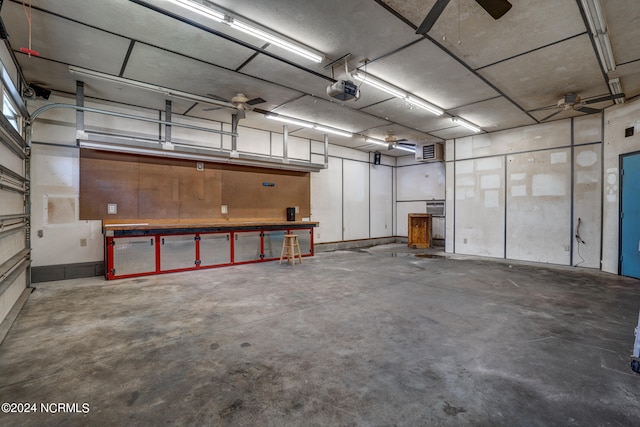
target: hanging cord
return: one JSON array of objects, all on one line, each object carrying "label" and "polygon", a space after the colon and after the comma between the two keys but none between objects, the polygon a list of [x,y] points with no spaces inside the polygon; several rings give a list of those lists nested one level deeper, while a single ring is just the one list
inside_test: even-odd
[{"label": "hanging cord", "polygon": [[29,0],[28,9],[24,0],[22,0],[23,9],[28,23],[28,48],[26,52],[30,58],[33,51],[32,48],[32,7],[31,0]]},{"label": "hanging cord", "polygon": [[[366,81],[367,75],[367,65],[369,61],[365,60],[363,69],[364,77],[358,86],[357,87],[359,91],[360,89],[360,88],[365,81]],[[346,64],[345,65],[346,67]]]},{"label": "hanging cord", "polygon": [[580,228],[582,224],[582,222],[581,218],[578,218],[578,223],[576,229],[575,237],[577,242],[577,253],[581,260],[581,261],[574,265],[574,267],[576,267],[583,263],[585,260],[582,256],[580,252],[580,245],[582,244],[586,244],[584,240],[581,237],[580,232]]},{"label": "hanging cord", "polygon": [[461,1],[459,0],[457,1],[458,17],[458,39],[457,44],[460,45],[461,45],[461,18],[460,5]]}]

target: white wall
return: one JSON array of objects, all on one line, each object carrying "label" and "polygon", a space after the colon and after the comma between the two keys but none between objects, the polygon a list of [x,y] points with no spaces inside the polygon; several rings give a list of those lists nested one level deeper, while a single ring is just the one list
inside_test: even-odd
[{"label": "white wall", "polygon": [[383,155],[380,165],[373,165],[373,154],[338,146],[329,145],[329,167],[311,175],[311,221],[319,221],[319,227],[315,227],[314,242],[319,243],[336,242],[393,236],[393,195],[394,191],[393,172],[395,158]]},{"label": "white wall", "polygon": [[[603,169],[604,173],[603,188],[604,192],[603,199],[603,220],[602,269],[607,272],[618,273],[619,211],[619,196],[620,186],[619,165],[620,155],[640,151],[640,99],[634,102],[623,104],[606,110],[604,125],[604,146]],[[624,137],[624,130],[629,127],[634,127],[635,131],[633,137]]]},{"label": "white wall", "polygon": [[[414,156],[404,156],[398,158],[396,172],[397,179],[396,190],[396,230],[395,235],[404,237],[408,236],[408,213],[427,213],[427,201],[434,201],[445,202],[445,164],[441,162],[416,162]],[[441,239],[445,239],[445,224],[442,218],[434,217],[432,221],[432,237]]]},{"label": "white wall", "polygon": [[[639,135],[624,139],[624,129],[631,126],[640,127],[640,101],[606,109],[604,115],[596,114],[477,136],[447,141],[446,197],[447,201],[447,234],[446,251],[549,263],[599,268],[601,249],[603,270],[617,273],[618,257],[619,180],[618,163],[621,154],[640,150]],[[582,243],[574,235],[579,231]]]}]

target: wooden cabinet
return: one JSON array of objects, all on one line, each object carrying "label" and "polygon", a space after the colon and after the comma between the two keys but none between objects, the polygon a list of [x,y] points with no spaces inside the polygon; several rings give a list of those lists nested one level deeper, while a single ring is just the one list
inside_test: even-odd
[{"label": "wooden cabinet", "polygon": [[408,246],[414,248],[431,248],[431,237],[432,221],[431,214],[415,213],[408,213]]}]

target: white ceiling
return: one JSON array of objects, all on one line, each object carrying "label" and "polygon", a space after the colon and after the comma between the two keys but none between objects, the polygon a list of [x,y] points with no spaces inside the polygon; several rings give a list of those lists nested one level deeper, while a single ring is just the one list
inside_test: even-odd
[{"label": "white ceiling", "polygon": [[[206,97],[212,95],[230,100],[238,91],[268,101],[256,107],[284,115],[341,128],[359,134],[351,138],[330,136],[331,143],[369,151],[381,148],[364,142],[363,135],[383,139],[389,133],[413,142],[430,141],[467,136],[470,132],[449,120],[456,115],[489,132],[537,123],[554,110],[529,111],[554,105],[565,93],[574,92],[584,99],[610,95],[608,79],[619,77],[627,100],[640,96],[640,0],[602,0],[617,69],[607,75],[602,69],[584,19],[580,0],[511,0],[512,10],[496,21],[473,0],[452,0],[426,37],[414,33],[436,0],[215,0],[206,4],[230,15],[277,32],[322,53],[326,59],[319,65],[188,11],[165,0],[32,0],[32,46],[41,56],[31,58],[19,50],[28,46],[29,27],[22,0],[5,0],[0,13],[10,37],[9,41],[28,82],[35,82],[55,92],[74,93],[78,77],[68,72],[71,65]],[[372,87],[362,84],[360,100],[343,102],[327,97],[326,88],[333,80],[346,77],[344,59],[330,68],[326,65],[348,54],[348,70],[362,67],[365,59],[369,61],[365,71],[446,110],[444,115],[438,117]],[[163,110],[166,102],[162,95],[85,77],[85,96]],[[210,110],[210,105],[173,99],[172,113],[231,122],[231,109]],[[278,131],[282,125],[251,111],[240,124]],[[293,135],[320,138],[316,131],[289,126]],[[585,114],[570,109],[554,116],[553,120]],[[612,101],[588,105],[599,109],[613,105]],[[393,149],[389,154],[403,155],[408,153]]]}]

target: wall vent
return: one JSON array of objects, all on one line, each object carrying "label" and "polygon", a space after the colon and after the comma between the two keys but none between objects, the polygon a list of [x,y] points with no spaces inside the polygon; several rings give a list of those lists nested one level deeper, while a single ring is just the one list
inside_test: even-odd
[{"label": "wall vent", "polygon": [[415,151],[416,161],[425,162],[444,161],[444,149],[443,144],[434,142],[430,143],[418,144],[417,143]]}]

